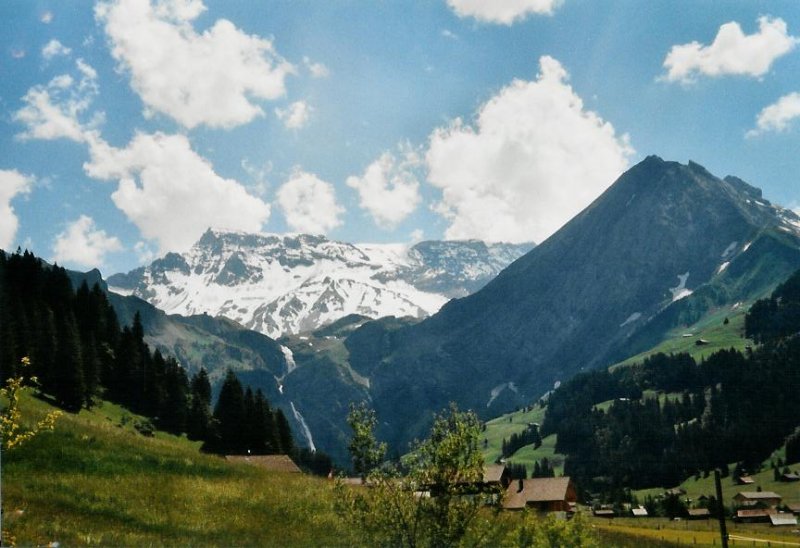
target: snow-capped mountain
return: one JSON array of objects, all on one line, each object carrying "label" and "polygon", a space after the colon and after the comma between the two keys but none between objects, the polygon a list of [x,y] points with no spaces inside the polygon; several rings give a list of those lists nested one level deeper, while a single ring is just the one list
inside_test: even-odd
[{"label": "snow-capped mountain", "polygon": [[300,234],[252,234],[211,229],[185,254],[169,253],[147,266],[107,279],[112,292],[137,295],[170,314],[190,315],[203,313],[230,318],[249,328],[274,337],[311,330],[353,313],[375,318],[390,315],[422,318],[436,312],[449,299],[468,295],[482,287],[509,264],[532,248],[533,244],[488,244],[478,241],[425,241],[412,246],[404,244],[353,244],[329,240],[323,236]]}]

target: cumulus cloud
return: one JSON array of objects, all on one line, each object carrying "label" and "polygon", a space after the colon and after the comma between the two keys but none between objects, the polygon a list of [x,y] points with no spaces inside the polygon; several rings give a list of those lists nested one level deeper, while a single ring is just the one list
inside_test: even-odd
[{"label": "cumulus cloud", "polygon": [[527,242],[544,240],[598,196],[629,166],[628,159],[633,152],[626,135],[618,136],[611,124],[585,108],[581,99],[567,83],[568,74],[558,61],[545,55],[540,60],[540,73],[535,81],[515,80],[480,107],[473,127],[458,119],[432,133],[426,155],[429,183],[442,190],[442,200],[433,209],[451,222],[445,234],[448,239],[477,238],[492,241]]},{"label": "cumulus cloud", "polygon": [[276,115],[283,123],[287,129],[299,129],[307,125],[308,121],[313,110],[305,101],[296,101],[289,105],[286,109],[276,108],[275,111]]},{"label": "cumulus cloud", "polygon": [[754,137],[766,132],[772,131],[781,132],[787,130],[791,122],[796,118],[800,117],[800,93],[794,92],[782,97],[776,102],[766,107],[758,114],[755,128],[747,132],[747,137]]},{"label": "cumulus cloud", "polygon": [[303,62],[310,74],[314,78],[324,78],[329,76],[330,72],[326,65],[322,63],[318,62],[314,62],[307,56],[303,58]]},{"label": "cumulus cloud", "polygon": [[285,94],[285,78],[296,70],[279,55],[270,40],[244,33],[227,20],[221,19],[203,33],[196,33],[191,22],[207,9],[200,0],[162,0],[154,5],[148,0],[118,0],[98,4],[95,10],[96,19],[103,24],[110,42],[112,54],[122,68],[130,73],[132,86],[146,106],[145,114],[161,113],[171,117],[187,128],[203,125],[220,128],[229,128],[249,122],[265,112],[253,101],[275,99]]},{"label": "cumulus cloud", "polygon": [[18,219],[11,204],[12,199],[19,195],[30,192],[33,182],[32,178],[22,174],[15,170],[6,170],[0,169],[0,249],[8,250],[13,245],[18,227]]},{"label": "cumulus cloud", "polygon": [[139,229],[144,237],[156,241],[161,252],[187,250],[209,226],[254,232],[259,231],[270,215],[270,206],[247,192],[244,186],[235,180],[223,178],[215,172],[211,164],[193,150],[186,135],[137,134],[125,148],[114,148],[92,133],[89,140],[91,160],[83,166],[86,173],[93,178],[118,181],[118,188],[112,195],[113,202]]},{"label": "cumulus cloud", "polygon": [[38,85],[30,88],[22,100],[25,106],[13,114],[13,120],[26,126],[26,130],[15,136],[22,140],[34,139],[51,140],[64,138],[78,142],[85,142],[88,128],[98,123],[101,118],[96,118],[83,125],[79,119],[88,108],[97,92],[96,71],[81,59],[77,59],[76,66],[81,76],[77,82],[69,73],[57,76],[46,85]]},{"label": "cumulus cloud", "polygon": [[712,44],[707,46],[696,41],[686,44],[673,46],[662,64],[668,71],[664,79],[671,82],[693,83],[699,75],[714,77],[726,75],[741,75],[759,78],[766,74],[775,60],[793,50],[798,42],[798,38],[788,35],[786,22],[781,19],[763,16],[758,19],[759,29],[756,33],[746,36],[737,22],[728,22],[721,26]]},{"label": "cumulus cloud", "polygon": [[57,56],[61,55],[66,56],[70,54],[72,50],[64,45],[57,39],[51,39],[42,49],[42,55],[45,60],[49,60]]},{"label": "cumulus cloud", "polygon": [[533,14],[551,15],[562,2],[561,0],[447,0],[448,6],[461,18],[472,17],[479,21],[500,24],[510,25]]},{"label": "cumulus cloud", "polygon": [[298,169],[292,175],[277,191],[277,199],[289,226],[293,231],[315,234],[324,234],[341,224],[340,216],[346,211],[336,201],[335,191],[333,185],[320,179],[315,175]]},{"label": "cumulus cloud", "polygon": [[368,211],[377,225],[389,229],[394,227],[414,211],[420,201],[419,184],[415,171],[421,165],[421,159],[414,151],[406,149],[399,160],[392,152],[386,152],[366,168],[361,177],[353,176],[347,177],[346,184],[358,191],[360,207]]},{"label": "cumulus cloud", "polygon": [[47,24],[51,23],[54,17],[52,12],[48,11],[46,11],[41,14],[40,19],[41,23]]},{"label": "cumulus cloud", "polygon": [[81,215],[77,220],[68,225],[66,229],[57,235],[53,245],[54,261],[88,268],[96,268],[103,265],[106,254],[124,249],[118,238],[107,235],[105,231],[97,228],[93,219],[89,216]]}]

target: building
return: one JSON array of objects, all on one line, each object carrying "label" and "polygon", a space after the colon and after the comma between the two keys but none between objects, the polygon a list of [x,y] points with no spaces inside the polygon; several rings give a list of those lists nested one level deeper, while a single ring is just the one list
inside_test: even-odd
[{"label": "building", "polygon": [[773,508],[777,506],[781,503],[782,497],[777,493],[769,491],[755,491],[751,492],[738,492],[732,499],[740,506],[756,503]]},{"label": "building", "polygon": [[483,469],[483,486],[506,489],[511,481],[510,475],[504,464],[491,464],[489,465],[485,465]]},{"label": "building", "polygon": [[688,519],[695,520],[705,519],[709,519],[711,516],[710,510],[707,508],[696,508],[688,510]]},{"label": "building", "polygon": [[791,513],[778,513],[774,514],[770,514],[769,518],[772,526],[797,526],[798,524],[797,517]]},{"label": "building", "polygon": [[648,517],[648,514],[647,510],[641,505],[636,508],[631,508],[631,513],[633,517]]},{"label": "building", "polygon": [[573,512],[577,499],[577,492],[569,477],[559,477],[555,478],[535,478],[512,481],[507,488],[503,504],[504,509],[511,510],[518,510],[529,508],[541,512]]}]

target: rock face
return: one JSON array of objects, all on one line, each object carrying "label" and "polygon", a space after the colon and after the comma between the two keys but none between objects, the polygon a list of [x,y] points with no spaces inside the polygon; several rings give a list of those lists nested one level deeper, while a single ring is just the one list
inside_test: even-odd
[{"label": "rock face", "polygon": [[632,348],[655,342],[671,327],[714,306],[758,296],[800,266],[800,220],[793,212],[772,205],[761,197],[761,191],[736,178],[719,179],[694,162],[684,165],[651,156],[622,175],[606,192],[558,232],[500,273],[495,279],[473,295],[447,303],[437,314],[396,334],[394,344],[371,377],[371,393],[388,438],[399,446],[420,433],[420,410],[441,410],[450,400],[489,416],[527,403],[580,370],[610,364],[633,353]]},{"label": "rock face", "polygon": [[251,234],[208,230],[190,251],[184,254],[169,253],[146,267],[109,277],[111,291],[138,296],[170,314],[192,315],[204,313],[230,318],[249,328],[273,337],[313,330],[350,314],[358,314],[373,318],[388,316],[423,318],[437,311],[449,298],[466,296],[483,286],[510,263],[531,249],[532,245],[488,244],[478,241],[425,241],[412,246],[392,244],[351,244],[329,240],[323,236]]}]

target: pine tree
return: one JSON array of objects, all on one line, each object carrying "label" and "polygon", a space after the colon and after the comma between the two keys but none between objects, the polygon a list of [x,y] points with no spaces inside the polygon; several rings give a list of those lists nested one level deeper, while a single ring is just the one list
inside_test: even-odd
[{"label": "pine tree", "polygon": [[208,376],[205,369],[201,369],[191,380],[191,401],[187,423],[187,434],[190,439],[197,440],[207,440],[209,436],[209,425],[211,418],[211,388]]},{"label": "pine tree", "polygon": [[66,409],[72,411],[77,411],[81,408],[85,395],[85,387],[83,373],[83,363],[80,343],[74,318],[70,312],[62,318],[59,330],[59,345],[56,356],[56,368],[54,372],[54,380],[53,391],[57,401]]},{"label": "pine tree", "polygon": [[279,443],[279,449],[281,453],[289,454],[293,452],[294,448],[294,444],[289,423],[281,409],[277,409],[275,413],[275,420]]},{"label": "pine tree", "polygon": [[233,371],[229,369],[223,382],[214,412],[214,417],[217,423],[217,431],[219,443],[218,451],[234,453],[243,453],[246,449],[245,425],[246,419],[243,390],[239,381]]}]

